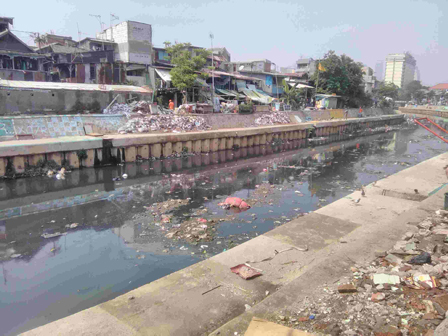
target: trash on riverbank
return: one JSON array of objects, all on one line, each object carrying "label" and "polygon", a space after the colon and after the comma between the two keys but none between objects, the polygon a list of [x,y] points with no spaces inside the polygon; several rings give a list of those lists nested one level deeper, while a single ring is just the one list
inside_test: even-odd
[{"label": "trash on riverbank", "polygon": [[231,268],[231,272],[237,274],[244,279],[247,280],[251,279],[258,276],[261,276],[262,274],[253,268],[245,264],[241,264]]},{"label": "trash on riverbank", "polygon": [[149,207],[143,207],[148,210],[152,213],[153,216],[160,216],[160,215],[168,213],[182,206],[186,205],[190,202],[190,198],[186,198],[188,199],[170,199],[163,202],[155,203],[153,204]]},{"label": "trash on riverbank", "polygon": [[[446,335],[448,307],[448,245],[444,242],[445,236],[437,233],[448,228],[448,212],[440,211],[416,225],[415,232],[408,232],[395,245],[391,250],[378,253],[376,259],[350,267],[351,272],[337,283],[323,286],[320,294],[307,296],[304,300],[291,305],[287,311],[281,311],[276,322],[290,327],[320,334],[343,335],[406,335],[410,336],[427,335]],[[410,261],[418,255],[425,263],[410,264]],[[304,317],[315,315],[314,321]]]},{"label": "trash on riverbank", "polygon": [[204,242],[213,240],[214,233],[216,230],[215,226],[219,221],[214,219],[206,220],[202,218],[191,218],[179,224],[174,225],[165,236],[166,238],[171,239],[183,240],[192,243]]},{"label": "trash on riverbank", "polygon": [[103,114],[123,114],[128,116],[132,113],[147,114],[173,114],[173,110],[165,109],[159,106],[153,105],[149,102],[145,101],[134,101],[130,103],[116,103],[111,106],[107,109],[103,109]]},{"label": "trash on riverbank", "polygon": [[127,121],[126,125],[118,129],[119,134],[134,133],[145,133],[153,131],[160,131],[181,132],[194,131],[207,130],[211,128],[204,118],[196,116],[161,115],[153,115],[137,118],[132,118]]},{"label": "trash on riverbank", "polygon": [[229,208],[234,207],[241,209],[242,210],[248,210],[250,207],[250,205],[248,204],[240,198],[236,197],[229,197],[223,202],[218,204],[218,205],[223,206],[227,209],[231,209]]},{"label": "trash on riverbank", "polygon": [[67,233],[63,233],[58,232],[51,234],[45,233],[40,236],[44,238],[46,239],[58,237],[64,235],[68,234]]},{"label": "trash on riverbank", "polygon": [[261,126],[279,124],[285,124],[292,123],[288,114],[283,112],[273,112],[268,114],[264,114],[255,120],[255,124]]}]

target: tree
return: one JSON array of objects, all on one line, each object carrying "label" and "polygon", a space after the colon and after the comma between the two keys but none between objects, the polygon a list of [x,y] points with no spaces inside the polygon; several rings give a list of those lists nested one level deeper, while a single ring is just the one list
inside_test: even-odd
[{"label": "tree", "polygon": [[374,95],[377,99],[378,100],[381,107],[387,107],[391,105],[391,100],[395,100],[398,98],[399,90],[398,86],[392,83],[382,83],[379,87],[379,88],[375,90]]},{"label": "tree", "polygon": [[340,56],[336,55],[334,51],[329,51],[319,63],[318,68],[312,77],[312,79],[317,85],[317,92],[329,94],[334,94],[342,96],[345,98],[348,105],[354,107],[368,104],[369,100],[364,91],[363,86],[363,76],[362,63],[355,62],[348,56],[344,54]]},{"label": "tree", "polygon": [[418,100],[422,99],[424,95],[422,90],[424,89],[420,81],[414,80],[407,84],[404,89],[404,93],[403,95],[405,100],[409,100],[414,99]]},{"label": "tree", "polygon": [[192,88],[199,73],[203,77],[207,77],[207,74],[201,71],[205,65],[210,52],[204,49],[195,49],[195,56],[192,56],[192,53],[187,49],[192,45],[189,43],[176,43],[173,45],[169,45],[166,49],[171,62],[175,67],[170,72],[172,82],[173,86],[181,90],[184,97],[184,101],[186,101],[186,90]]},{"label": "tree", "polygon": [[300,93],[301,93],[299,89],[290,87],[288,83],[284,80],[283,79],[282,83],[284,91],[281,98],[286,104],[290,105],[294,109],[299,107],[300,103]]}]

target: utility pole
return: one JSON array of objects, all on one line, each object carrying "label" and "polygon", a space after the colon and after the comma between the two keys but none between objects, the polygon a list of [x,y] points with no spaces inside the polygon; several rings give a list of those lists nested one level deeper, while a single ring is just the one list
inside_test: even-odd
[{"label": "utility pole", "polygon": [[110,21],[111,37],[112,42],[113,40],[113,35],[112,22],[116,20],[119,20],[119,17],[111,13],[110,16]]},{"label": "utility pole", "polygon": [[212,99],[213,113],[215,108],[214,101],[214,62],[213,45],[213,39],[214,37],[213,33],[210,33],[211,44],[211,48],[212,54],[211,53],[212,59],[212,90],[211,97]]}]

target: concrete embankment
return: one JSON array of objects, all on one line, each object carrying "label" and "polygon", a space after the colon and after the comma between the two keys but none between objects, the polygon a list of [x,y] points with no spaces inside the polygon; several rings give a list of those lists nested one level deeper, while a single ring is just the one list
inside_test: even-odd
[{"label": "concrete embankment", "polygon": [[444,110],[440,109],[443,107],[439,106],[427,107],[420,106],[418,107],[399,107],[399,111],[402,113],[412,115],[430,116],[437,117],[448,118],[448,108],[447,110],[443,109]]},{"label": "concrete embankment", "polygon": [[[446,153],[367,186],[365,198],[358,191],[312,213],[289,222],[267,233],[211,258],[136,289],[115,299],[28,332],[23,335],[108,335],[112,334],[131,335],[231,335],[244,332],[253,316],[269,319],[278,315],[281,310],[312,294],[315,287],[324,283],[332,283],[346,273],[348,265],[373,258],[375,252],[389,249],[408,228],[408,224],[422,220],[432,211],[443,206],[443,193],[447,190],[445,173],[442,168],[448,164],[448,155]],[[230,271],[230,267],[247,262],[261,271],[263,275],[251,280],[244,280]],[[418,189],[420,197],[416,198],[414,189]],[[252,306],[250,310],[245,309],[246,304]]]},{"label": "concrete embankment", "polygon": [[359,130],[397,124],[401,123],[405,117],[401,115],[392,115],[354,119],[310,122],[304,123],[246,128],[227,129],[197,132],[177,133],[149,134],[106,135],[102,137],[67,137],[57,138],[0,142],[0,176],[22,174],[30,167],[40,166],[52,160],[58,166],[65,165],[75,169],[82,167],[93,167],[112,162],[134,162],[138,159],[143,159],[167,157],[177,153],[205,153],[237,148],[245,148],[270,143],[276,139],[292,141],[309,138],[311,131],[313,136],[318,137],[349,133]]}]

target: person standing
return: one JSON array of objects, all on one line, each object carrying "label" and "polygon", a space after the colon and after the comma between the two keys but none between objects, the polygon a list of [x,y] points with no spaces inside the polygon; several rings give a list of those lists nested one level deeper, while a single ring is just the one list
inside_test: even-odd
[{"label": "person standing", "polygon": [[358,117],[361,118],[362,116],[363,111],[362,106],[359,108]]},{"label": "person standing", "polygon": [[170,110],[174,110],[174,102],[171,100],[169,100],[169,108]]}]

